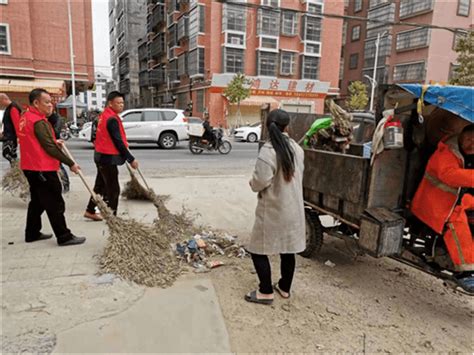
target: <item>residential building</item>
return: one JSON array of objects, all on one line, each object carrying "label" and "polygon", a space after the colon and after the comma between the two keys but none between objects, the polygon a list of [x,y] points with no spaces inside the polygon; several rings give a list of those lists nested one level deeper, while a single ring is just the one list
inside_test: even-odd
[{"label": "residential building", "polygon": [[[1,0],[0,5],[0,92],[5,92],[14,100],[24,105],[28,104],[27,95],[33,88],[43,87],[52,93],[56,101],[60,101],[72,92],[67,2],[55,2],[53,6],[47,6],[41,1],[27,1]],[[71,2],[73,44],[75,57],[75,79],[77,92],[85,90],[94,83],[94,70],[92,36],[92,23],[91,0],[76,0]]]},{"label": "residential building", "polygon": [[139,82],[139,69],[137,41],[145,36],[146,32],[146,0],[109,0],[109,22],[110,54],[112,70],[112,77],[115,85],[115,89],[125,94],[125,103],[127,108],[133,108],[138,106],[140,101]]},{"label": "residential building", "polygon": [[87,110],[104,110],[106,103],[106,97],[107,93],[106,88],[107,82],[111,79],[104,74],[100,72],[96,72],[95,77],[95,84],[92,89],[82,93],[78,96],[80,100],[87,105]]},{"label": "residential building", "polygon": [[[381,22],[370,22],[355,20],[348,21],[345,46],[344,75],[341,86],[342,95],[347,95],[347,89],[352,81],[365,80],[370,84],[366,77],[372,78],[375,64],[377,35],[380,39],[376,78],[377,83],[397,83],[401,82],[426,83],[448,83],[456,63],[457,55],[454,49],[456,41],[462,33],[454,33],[448,30],[423,27],[423,25],[433,25],[465,29],[466,33],[472,24],[472,0],[458,0],[446,1],[424,0],[350,0],[347,10],[348,15],[371,19]],[[399,21],[420,24],[420,27],[401,25],[393,26],[387,25],[384,21],[393,22]]]},{"label": "residential building", "polygon": [[323,11],[343,15],[344,5],[343,1],[303,0],[249,0],[245,1],[177,0],[148,0],[147,37],[139,44],[140,84],[144,105],[173,105],[182,109],[192,108],[191,115],[201,117],[208,113],[213,125],[233,125],[237,123],[237,106],[228,102],[224,95],[225,89],[236,73],[244,73],[251,81],[251,96],[241,103],[242,122],[259,121],[262,106],[281,107],[289,111],[322,113],[324,109],[324,98],[328,95],[337,95],[339,91],[339,66],[334,64],[340,62],[340,55],[343,20],[323,17]]}]

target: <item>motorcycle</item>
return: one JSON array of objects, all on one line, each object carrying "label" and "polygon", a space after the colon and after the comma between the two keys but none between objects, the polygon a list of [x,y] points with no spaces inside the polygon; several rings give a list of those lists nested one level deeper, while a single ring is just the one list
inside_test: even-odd
[{"label": "motorcycle", "polygon": [[69,140],[72,136],[70,131],[68,127],[63,127],[60,132],[60,136],[59,138],[65,141]]},{"label": "motorcycle", "polygon": [[200,154],[204,151],[213,151],[217,150],[221,154],[225,155],[230,153],[232,149],[232,145],[229,141],[224,139],[224,134],[222,129],[213,130],[215,137],[215,144],[213,144],[209,141],[203,138],[204,137],[190,135],[189,146],[191,153],[196,155]]},{"label": "motorcycle", "polygon": [[71,135],[75,137],[79,137],[79,133],[81,129],[73,123],[69,123],[71,124],[68,124],[68,128],[70,132]]}]

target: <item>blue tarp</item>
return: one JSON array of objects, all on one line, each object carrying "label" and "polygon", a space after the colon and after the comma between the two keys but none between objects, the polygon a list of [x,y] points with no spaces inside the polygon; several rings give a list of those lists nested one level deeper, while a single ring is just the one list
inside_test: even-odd
[{"label": "blue tarp", "polygon": [[[424,95],[424,100],[425,102],[439,107],[461,117],[466,120],[474,123],[474,87],[458,86],[445,86],[433,85],[431,86],[426,86],[426,91]],[[417,84],[399,84],[404,90],[408,91],[418,98],[422,95],[423,85]]]}]

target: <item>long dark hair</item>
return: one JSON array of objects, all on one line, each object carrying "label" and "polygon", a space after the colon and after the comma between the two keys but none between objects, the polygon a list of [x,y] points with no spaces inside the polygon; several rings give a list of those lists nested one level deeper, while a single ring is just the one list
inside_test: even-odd
[{"label": "long dark hair", "polygon": [[281,170],[285,181],[290,182],[294,176],[295,168],[295,161],[293,148],[291,147],[289,139],[283,132],[290,122],[290,118],[287,112],[277,108],[269,113],[266,123],[269,135],[270,141],[276,153],[278,167],[278,171]]}]

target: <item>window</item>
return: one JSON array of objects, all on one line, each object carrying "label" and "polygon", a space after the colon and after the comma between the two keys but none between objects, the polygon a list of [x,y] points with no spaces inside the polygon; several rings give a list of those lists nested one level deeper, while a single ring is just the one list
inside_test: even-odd
[{"label": "window", "polygon": [[313,15],[322,15],[323,11],[323,4],[321,3],[308,3],[307,10],[307,12]]},{"label": "window", "polygon": [[462,16],[469,17],[470,10],[471,0],[458,0],[458,4],[457,13],[458,16]]},{"label": "window", "polygon": [[400,12],[399,14],[400,18],[405,18],[420,14],[424,12],[432,11],[434,0],[401,0],[400,5]]},{"label": "window", "polygon": [[278,63],[278,54],[276,53],[267,52],[259,51],[258,54],[258,75],[276,77],[277,73]]},{"label": "window", "polygon": [[225,40],[226,45],[233,47],[241,48],[245,48],[245,34],[241,33],[226,32],[226,42]]},{"label": "window", "polygon": [[236,5],[232,5],[225,3],[223,9],[223,30],[229,30],[242,32],[246,32],[246,12],[244,7]]},{"label": "window", "polygon": [[0,54],[11,54],[10,41],[9,25],[7,24],[0,24]]},{"label": "window", "polygon": [[182,16],[178,21],[177,36],[178,41],[184,38],[188,35],[189,31],[187,30],[189,25],[188,19],[186,16]]},{"label": "window", "polygon": [[275,36],[279,36],[280,30],[280,13],[270,10],[263,9],[259,9],[258,14],[258,18],[257,33],[260,35]]},{"label": "window", "polygon": [[0,0],[0,4],[4,4],[4,5],[8,4],[8,0]]},{"label": "window", "polygon": [[161,112],[162,120],[167,121],[171,121],[175,119],[177,115],[177,113],[173,111],[163,111]]},{"label": "window", "polygon": [[192,37],[198,34],[198,33],[202,33],[205,32],[205,7],[203,6],[199,6],[194,8],[189,12],[189,14],[188,37]]},{"label": "window", "polygon": [[[365,42],[364,57],[364,67],[369,67],[373,66],[375,61],[376,47],[376,39],[372,39]],[[380,38],[379,51],[379,57],[378,59],[380,65],[384,60],[383,58],[391,54],[391,47],[392,45],[391,36],[389,36]]]},{"label": "window", "polygon": [[369,3],[369,9],[376,7],[380,5],[388,2],[390,0],[370,0]]},{"label": "window", "polygon": [[178,57],[178,76],[182,76],[186,74],[186,54],[183,54]]},{"label": "window", "polygon": [[205,100],[205,90],[197,90],[196,93],[196,111],[201,113],[204,112]]},{"label": "window", "polygon": [[[384,21],[389,21],[391,22],[395,20],[395,9],[396,3],[391,3],[368,11],[368,16],[367,16],[369,20]],[[371,29],[376,27],[385,26],[384,23],[368,21],[367,24],[367,29]],[[421,0],[416,0],[419,1]]]},{"label": "window", "polygon": [[295,71],[295,53],[291,52],[282,51],[280,57],[281,55],[280,68],[280,74],[283,75],[293,75]]},{"label": "window", "polygon": [[223,51],[224,71],[226,73],[244,73],[244,50],[240,49],[223,47]]},{"label": "window", "polygon": [[351,40],[354,41],[358,41],[360,38],[361,26],[359,25],[352,27]]},{"label": "window", "polygon": [[319,56],[321,53],[321,43],[311,43],[307,42],[306,44],[305,42],[305,47],[304,51],[306,55],[315,55]]},{"label": "window", "polygon": [[407,81],[420,82],[424,81],[425,77],[425,62],[419,62],[417,63],[413,63],[397,65],[394,67],[393,80],[395,82]]},{"label": "window", "polygon": [[311,41],[320,42],[321,38],[321,29],[322,19],[318,17],[308,16],[304,16],[303,19],[302,33],[302,37],[304,41]]},{"label": "window", "polygon": [[362,5],[363,1],[361,0],[354,0],[354,12],[358,12],[362,10]]},{"label": "window", "polygon": [[261,3],[261,5],[265,6],[274,7],[279,7],[280,5],[280,1],[278,0],[262,0]]},{"label": "window", "polygon": [[95,98],[97,97],[97,93],[96,92],[92,92],[92,97]]},{"label": "window", "polygon": [[452,50],[456,50],[456,48],[460,39],[463,38],[465,38],[467,36],[467,32],[462,32],[458,31],[454,33],[453,44]]},{"label": "window", "polygon": [[357,53],[350,55],[349,68],[350,69],[357,69],[358,65],[359,58],[359,54]]},{"label": "window", "polygon": [[418,29],[416,30],[412,30],[400,33],[397,36],[396,48],[398,51],[416,48],[424,47],[429,45],[430,33],[429,29]]},{"label": "window", "polygon": [[144,111],[143,116],[145,122],[152,122],[161,121],[161,116],[159,111]]},{"label": "window", "polygon": [[305,79],[318,80],[319,76],[319,65],[320,59],[319,57],[303,56],[302,57],[302,76],[301,74],[302,79]]},{"label": "window", "polygon": [[456,70],[460,67],[459,66],[458,64],[450,63],[450,68],[448,78],[449,81],[456,78],[457,74]]},{"label": "window", "polygon": [[296,12],[288,11],[283,11],[281,15],[281,31],[283,35],[291,36],[295,36],[297,34],[298,24],[297,14]]},{"label": "window", "polygon": [[204,48],[199,48],[189,52],[188,57],[188,73],[190,77],[196,76],[199,75],[204,75],[205,68],[204,52],[205,54]]},{"label": "window", "polygon": [[133,112],[128,114],[123,117],[123,122],[140,122],[141,120],[141,112]]},{"label": "window", "polygon": [[274,51],[278,52],[278,38],[268,37],[260,37],[260,49],[268,50],[270,51]]},{"label": "window", "polygon": [[177,27],[175,23],[168,28],[168,44],[169,48],[172,48],[178,46],[177,33]]}]

